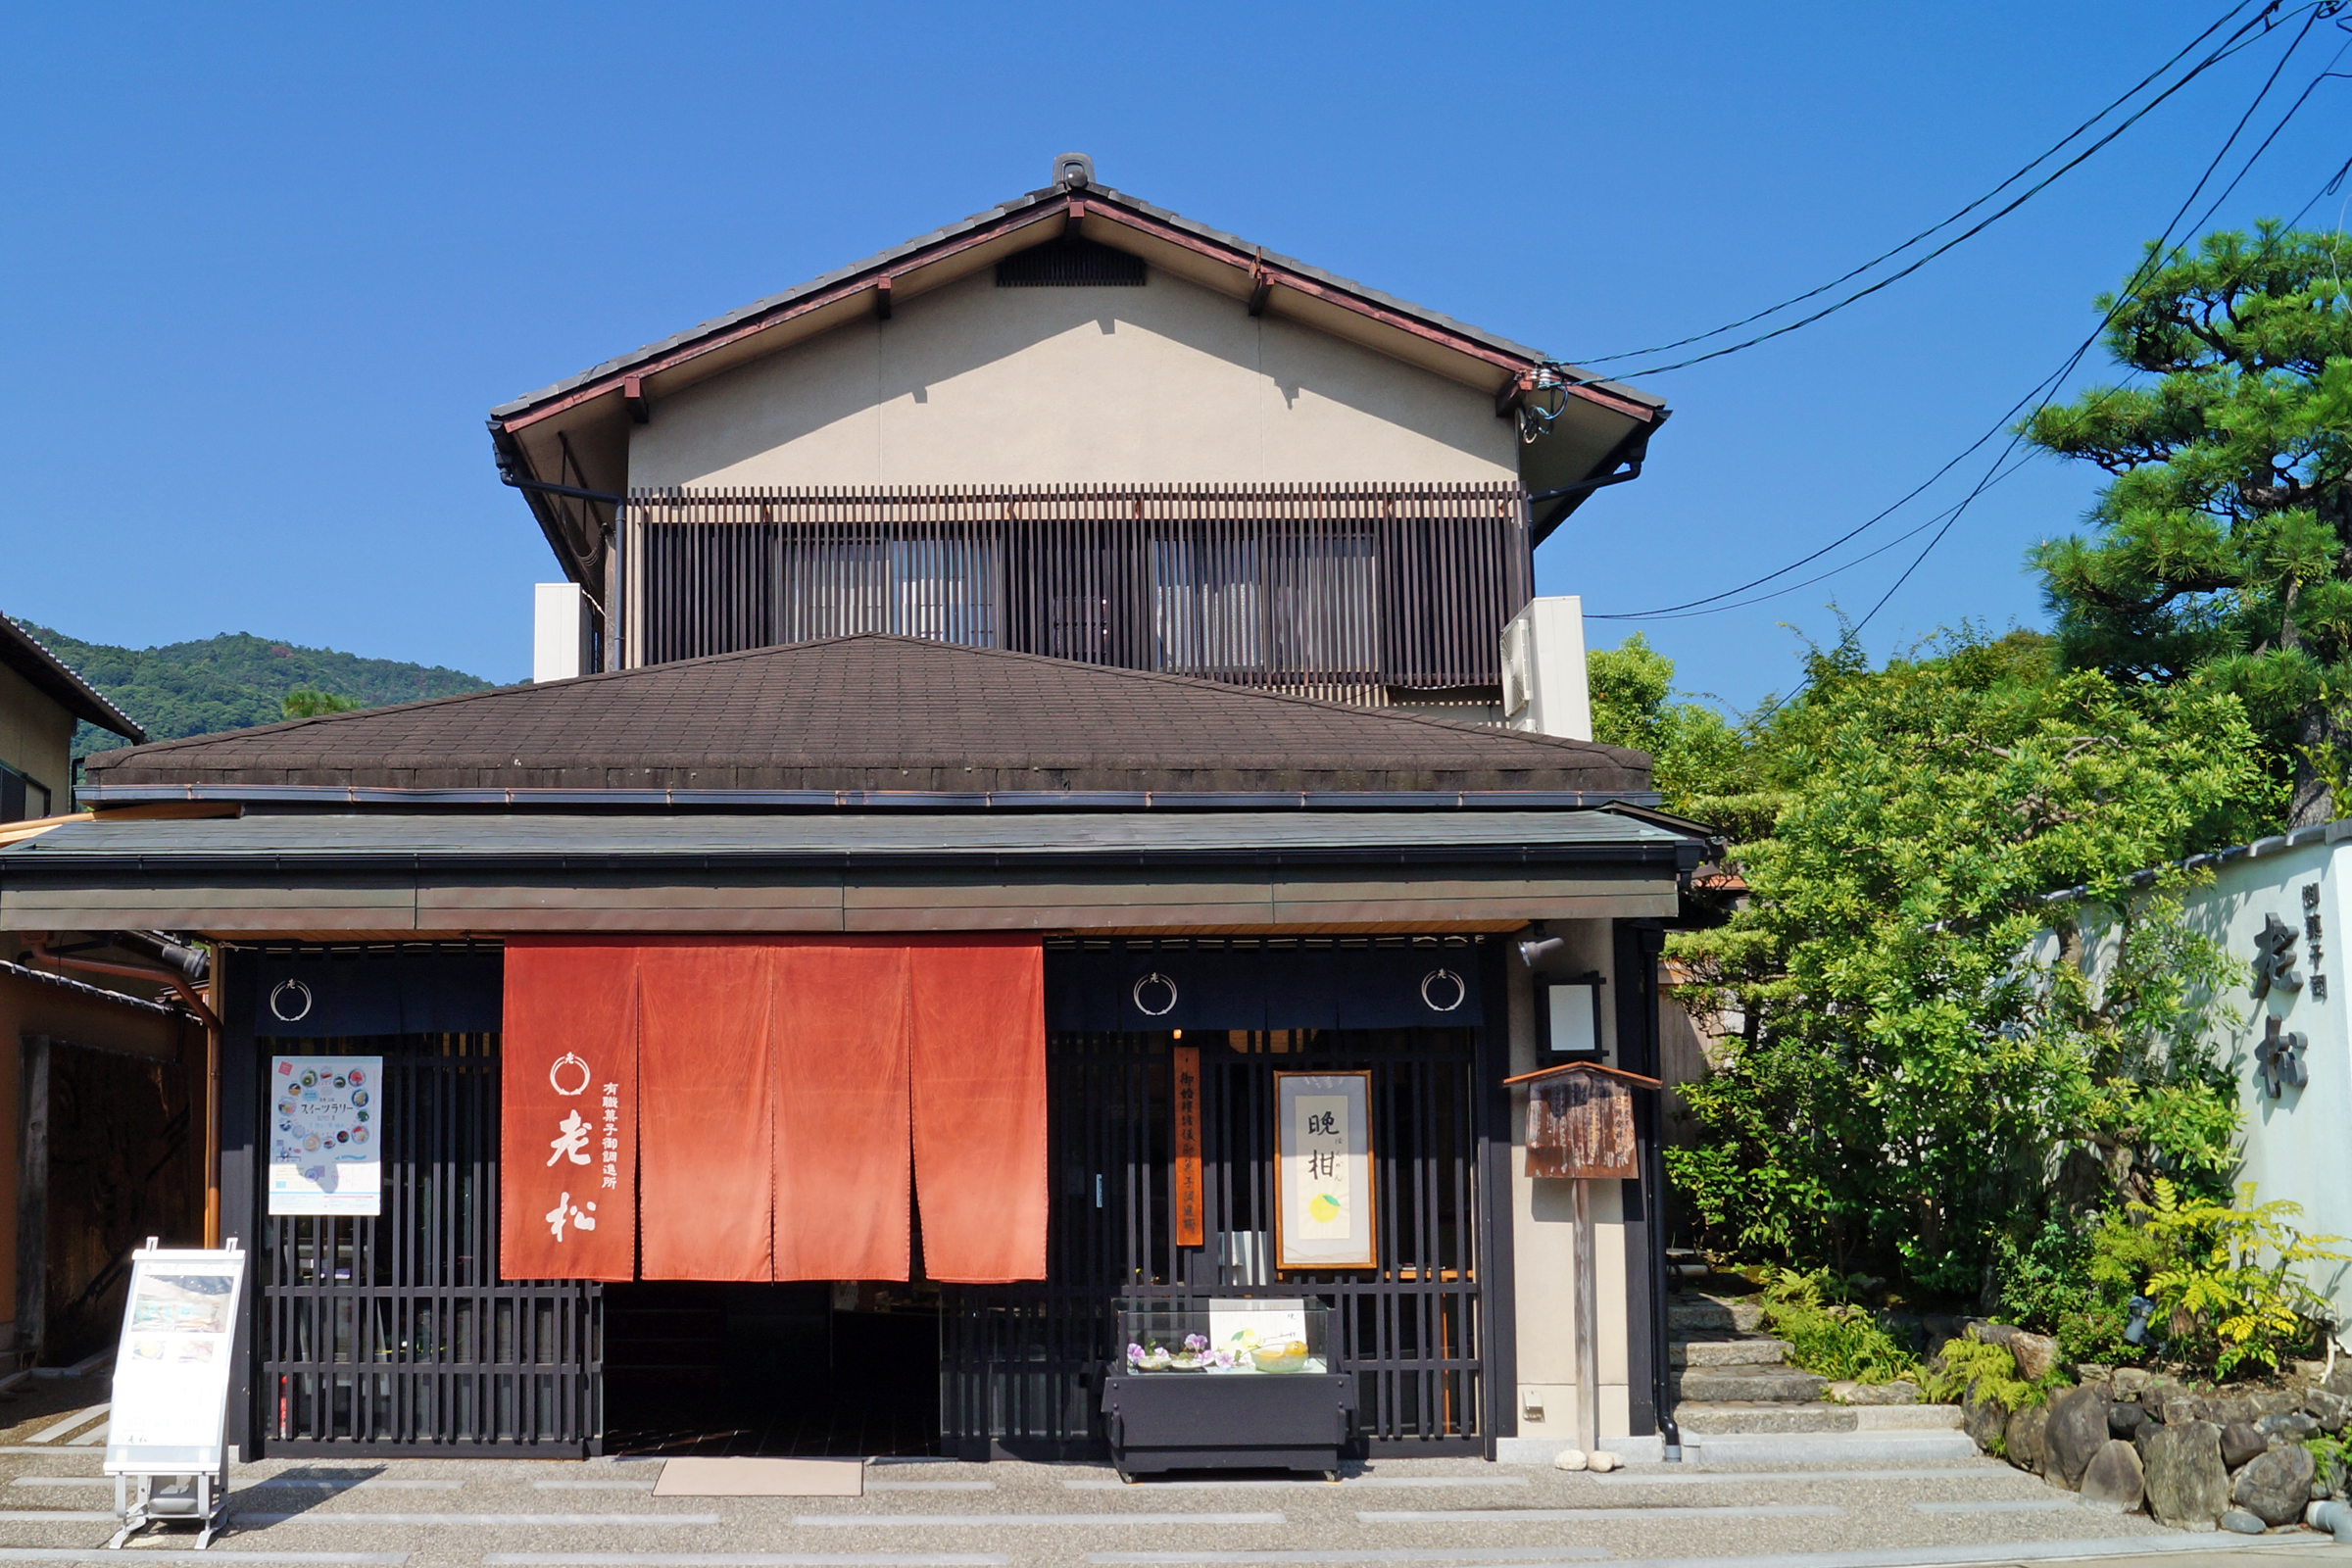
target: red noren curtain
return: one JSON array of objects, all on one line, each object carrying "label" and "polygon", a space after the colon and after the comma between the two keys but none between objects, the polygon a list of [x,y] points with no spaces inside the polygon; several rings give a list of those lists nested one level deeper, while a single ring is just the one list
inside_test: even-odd
[{"label": "red noren curtain", "polygon": [[775,1278],[771,1246],[772,1157],[769,952],[762,947],[725,941],[689,940],[646,946],[641,952],[641,1062],[644,1137],[641,1195],[642,1271],[645,1279],[763,1281]]},{"label": "red noren curtain", "polygon": [[774,989],[776,1279],[906,1279],[909,1273],[908,951],[903,946],[813,944],[783,945],[772,950]]},{"label": "red noren curtain", "polygon": [[506,944],[501,1076],[500,1273],[507,1279],[630,1280],[635,1277],[638,1019],[638,970],[634,944],[516,937]]},{"label": "red noren curtain", "polygon": [[927,1277],[946,1282],[994,1283],[1044,1279],[1049,1184],[1042,947],[1037,942],[941,940],[912,946],[912,1116],[914,1159]]}]

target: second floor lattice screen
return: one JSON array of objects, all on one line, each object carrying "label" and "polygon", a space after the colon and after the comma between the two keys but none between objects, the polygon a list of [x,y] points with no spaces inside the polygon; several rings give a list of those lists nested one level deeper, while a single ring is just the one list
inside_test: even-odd
[{"label": "second floor lattice screen", "polygon": [[623,534],[626,661],[634,665],[861,632],[885,632],[1376,703],[1392,692],[1494,686],[1499,630],[1532,593],[1531,543],[1515,484],[1416,486],[1137,487],[672,490],[632,494]]}]

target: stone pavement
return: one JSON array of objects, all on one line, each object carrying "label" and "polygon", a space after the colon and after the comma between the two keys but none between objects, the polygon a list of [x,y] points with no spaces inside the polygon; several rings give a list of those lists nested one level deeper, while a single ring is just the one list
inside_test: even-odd
[{"label": "stone pavement", "polygon": [[[2176,1568],[2352,1564],[2352,1551],[2300,1532],[2254,1538],[2182,1535],[2096,1509],[1992,1460],[1905,1463],[1858,1446],[1848,1461],[1781,1469],[1642,1465],[1606,1477],[1463,1460],[1384,1460],[1352,1468],[1340,1484],[1273,1478],[1119,1483],[1106,1466],[874,1462],[861,1498],[654,1497],[661,1461],[410,1460],[334,1463],[272,1459],[232,1469],[232,1524],[204,1558],[300,1568],[1530,1568],[1548,1563],[1704,1563],[1709,1568],[1929,1568],[2097,1557]],[[0,1439],[0,1562],[91,1562],[112,1532],[112,1484],[101,1475],[103,1419],[90,1387],[76,1383],[8,1406]],[[150,1530],[128,1553],[193,1562],[192,1530]]]}]

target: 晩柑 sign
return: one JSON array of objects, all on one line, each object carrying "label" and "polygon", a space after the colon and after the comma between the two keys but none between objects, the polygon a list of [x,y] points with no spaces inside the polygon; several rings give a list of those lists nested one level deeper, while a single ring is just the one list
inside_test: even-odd
[{"label": "\u6669\u67d1 sign", "polygon": [[1372,1146],[1369,1131],[1370,1072],[1277,1073],[1276,1242],[1278,1270],[1377,1267]]}]

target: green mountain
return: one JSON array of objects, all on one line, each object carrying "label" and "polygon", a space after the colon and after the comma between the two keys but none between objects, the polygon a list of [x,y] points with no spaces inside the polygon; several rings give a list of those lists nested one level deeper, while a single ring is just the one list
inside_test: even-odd
[{"label": "green mountain", "polygon": [[[276,722],[284,718],[284,697],[296,690],[318,691],[373,707],[487,689],[492,683],[454,669],[295,646],[242,633],[139,650],[89,643],[24,621],[24,629],[147,730],[151,740],[171,739]],[[79,726],[73,751],[75,758],[130,743],[85,722]]]}]

